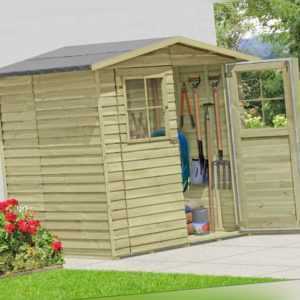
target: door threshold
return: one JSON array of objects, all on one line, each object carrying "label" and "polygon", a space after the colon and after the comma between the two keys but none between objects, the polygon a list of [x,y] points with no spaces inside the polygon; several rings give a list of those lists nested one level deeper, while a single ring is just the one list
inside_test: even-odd
[{"label": "door threshold", "polygon": [[205,235],[190,235],[188,238],[189,244],[192,245],[204,243],[214,242],[215,241],[229,239],[239,237],[245,235],[247,235],[247,233],[243,233],[238,231],[230,232],[219,231],[219,232],[210,233]]}]

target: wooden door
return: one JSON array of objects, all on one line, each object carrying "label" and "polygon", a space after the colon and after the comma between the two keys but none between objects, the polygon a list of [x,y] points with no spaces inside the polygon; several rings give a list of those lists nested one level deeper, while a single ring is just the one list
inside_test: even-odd
[{"label": "wooden door", "polygon": [[297,149],[297,134],[295,87],[294,81],[297,80],[294,70],[298,68],[296,60],[276,60],[242,63],[227,65],[226,69],[228,96],[228,106],[232,132],[233,166],[237,199],[241,229],[250,230],[284,230],[297,227],[299,219],[297,215],[299,188],[299,149]]}]

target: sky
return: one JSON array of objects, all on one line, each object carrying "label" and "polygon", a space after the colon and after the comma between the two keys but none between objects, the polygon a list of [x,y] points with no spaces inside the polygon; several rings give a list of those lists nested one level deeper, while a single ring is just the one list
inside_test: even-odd
[{"label": "sky", "polygon": [[212,4],[213,0],[122,0],[24,0],[0,0],[0,67],[59,47],[71,45],[112,41],[179,35],[195,38],[206,42],[215,43],[215,37]]}]

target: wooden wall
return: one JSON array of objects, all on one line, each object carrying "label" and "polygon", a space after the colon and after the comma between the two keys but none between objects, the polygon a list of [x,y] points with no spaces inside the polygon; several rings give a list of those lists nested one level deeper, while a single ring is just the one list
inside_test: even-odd
[{"label": "wooden wall", "polygon": [[292,228],[297,226],[297,217],[296,204],[294,192],[294,184],[292,172],[291,157],[291,148],[287,130],[285,129],[275,131],[273,135],[268,135],[268,129],[260,129],[261,138],[246,130],[243,131],[240,147],[240,176],[243,177],[243,194],[244,222],[243,227],[250,228],[268,229],[273,228]]},{"label": "wooden wall", "polygon": [[[168,68],[158,68],[102,70],[98,73],[101,95],[99,103],[103,119],[104,145],[105,151],[108,186],[113,242],[116,256],[123,256],[141,253],[187,244],[187,232],[185,223],[184,206],[181,181],[181,174],[178,143],[176,143],[177,126],[172,69]],[[170,138],[162,141],[137,143],[129,142],[127,134],[127,120],[123,82],[123,77],[138,76],[146,75],[153,75],[164,76],[167,83],[168,123]]]},{"label": "wooden wall", "polygon": [[13,77],[0,80],[1,114],[1,120],[3,147],[8,196],[20,199],[22,203],[36,210],[46,227],[62,238],[67,254],[84,255],[111,257],[111,251],[103,161],[99,123],[98,102],[97,92],[93,72],[85,72],[57,73],[48,75]]}]

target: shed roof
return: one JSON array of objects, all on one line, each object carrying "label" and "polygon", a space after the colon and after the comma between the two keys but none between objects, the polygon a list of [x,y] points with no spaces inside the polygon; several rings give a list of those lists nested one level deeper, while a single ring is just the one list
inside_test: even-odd
[{"label": "shed roof", "polygon": [[255,57],[238,52],[218,47],[197,41],[182,37],[169,37],[167,38],[145,39],[139,40],[115,42],[64,47],[23,61],[0,68],[0,76],[37,74],[44,73],[90,69],[94,70],[106,67],[147,53],[177,44],[181,44],[199,49],[208,51],[219,55],[238,59],[244,61],[258,59]]}]

